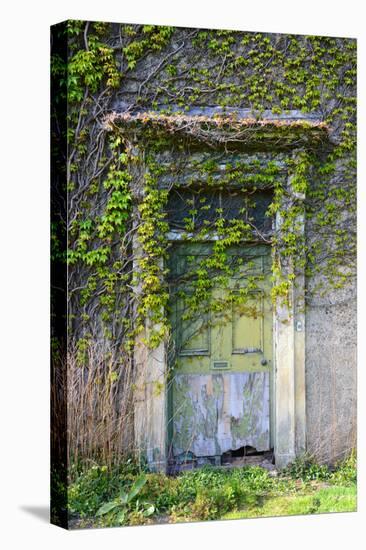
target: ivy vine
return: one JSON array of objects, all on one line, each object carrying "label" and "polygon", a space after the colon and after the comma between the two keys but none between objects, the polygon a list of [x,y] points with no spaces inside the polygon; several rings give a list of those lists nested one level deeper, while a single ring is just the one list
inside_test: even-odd
[{"label": "ivy vine", "polygon": [[[193,106],[216,105],[224,109],[249,108],[260,121],[266,109],[278,115],[294,109],[305,113],[318,112],[322,123],[329,131],[329,143],[304,148],[294,157],[287,149],[280,153],[292,191],[291,201],[283,199],[288,190],[276,163],[270,160],[265,165],[227,164],[223,172],[213,157],[197,163],[193,180],[201,180],[207,188],[228,188],[234,184],[250,195],[261,189],[271,190],[272,198],[266,216],[281,218],[281,233],[270,236],[270,242],[281,254],[274,254],[272,266],[272,300],[288,300],[288,292],[298,272],[304,269],[309,280],[317,276],[311,296],[344,287],[354,272],[355,244],[355,112],[356,42],[350,39],[150,26],[69,21],[55,31],[62,34],[69,47],[69,57],[65,60],[57,51],[52,57],[52,77],[59,82],[59,100],[68,99],[66,136],[68,143],[68,219],[53,223],[53,253],[63,261],[59,238],[60,224],[67,225],[69,244],[70,333],[82,352],[88,342],[99,336],[102,325],[104,337],[128,352],[149,318],[154,327],[146,343],[153,348],[168,337],[170,329],[168,316],[169,296],[167,264],[169,253],[167,207],[170,192],[185,169],[176,157],[190,146],[189,136],[180,137],[173,127],[158,130],[142,117],[140,124],[144,129],[140,153],[136,153],[136,135],[133,128],[126,132],[116,123],[107,128],[104,121],[116,108],[126,113],[157,111],[170,117],[190,112]],[[193,206],[186,217],[184,230],[187,239],[205,240],[210,230],[217,235],[210,254],[192,274],[195,290],[189,301],[193,313],[212,290],[215,283],[225,284],[233,274],[227,251],[254,236],[255,222],[240,217],[226,221],[219,210],[209,224],[195,227],[195,210]],[[271,135],[296,136],[293,128],[270,128]],[[163,166],[155,160],[162,151],[172,151],[172,160]],[[304,238],[299,222],[304,203],[308,230]],[[293,269],[283,276],[281,258],[291,258]],[[160,184],[164,177],[171,179],[170,189]],[[137,162],[142,161],[145,172],[139,175]],[[249,279],[249,291],[260,283]],[[200,209],[203,216],[208,204],[201,203]],[[245,291],[239,299],[245,301]]]}]

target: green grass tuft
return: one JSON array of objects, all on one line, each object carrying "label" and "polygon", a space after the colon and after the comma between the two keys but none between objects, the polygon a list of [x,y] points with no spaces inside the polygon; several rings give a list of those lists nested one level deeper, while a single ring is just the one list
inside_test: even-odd
[{"label": "green grass tuft", "polygon": [[[68,491],[69,511],[77,526],[109,526],[117,524],[132,525],[151,523],[194,521],[282,516],[356,511],[356,459],[353,455],[340,463],[333,472],[326,467],[304,459],[298,460],[276,477],[271,476],[268,471],[260,467],[247,467],[230,469],[207,467],[182,473],[175,477],[154,473],[146,473],[137,496],[128,500],[128,506],[120,500],[122,495],[130,494],[136,481],[141,475],[141,470],[130,462],[112,470],[95,465],[74,475]],[[105,505],[112,502],[116,504],[110,512]],[[104,514],[96,515],[101,508]]]}]

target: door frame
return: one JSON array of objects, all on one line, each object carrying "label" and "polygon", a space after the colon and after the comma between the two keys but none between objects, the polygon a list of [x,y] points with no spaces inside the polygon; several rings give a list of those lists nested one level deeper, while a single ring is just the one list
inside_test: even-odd
[{"label": "door frame", "polygon": [[[282,468],[306,451],[306,395],[305,372],[305,274],[304,269],[297,271],[296,279],[289,281],[287,303],[276,303],[273,309],[274,415],[274,451],[276,467]],[[151,470],[167,472],[168,463],[168,373],[167,346],[163,341],[153,350],[148,350],[144,342],[150,331],[160,327],[152,326],[150,319],[146,319],[144,332],[138,337],[134,347],[135,392],[133,405],[135,452],[136,456],[146,460]],[[143,139],[143,130],[127,129],[125,136],[133,158],[130,168],[133,181],[143,181],[148,169],[145,163],[145,147],[149,148],[149,141]],[[311,143],[313,138],[325,137],[326,129],[319,125],[315,114],[308,117],[300,114],[297,124],[298,133],[293,137],[292,154],[294,159]],[[299,238],[305,235],[305,195],[292,191],[291,178],[287,178],[287,192],[279,211],[288,208],[292,200],[296,200],[298,217],[295,221]],[[283,277],[292,274],[292,258],[281,257],[281,268]],[[134,236],[133,249],[134,263],[133,268],[138,272],[139,256],[141,249],[138,239]],[[283,220],[278,212],[275,219],[275,232],[280,234]],[[141,196],[141,188],[137,187],[133,191],[136,195],[136,206]],[[280,254],[279,250],[273,249],[272,254]],[[139,285],[134,290],[139,293]],[[274,147],[274,156],[278,153]],[[121,122],[128,124],[129,120]],[[281,138],[276,142],[281,143]]]},{"label": "door frame", "polygon": [[[282,468],[306,451],[306,407],[305,384],[305,313],[304,309],[305,285],[305,276],[302,270],[290,284],[287,303],[277,303],[273,309],[273,389],[270,396],[271,422],[271,437],[274,449],[275,463],[278,468]],[[168,353],[166,344],[162,342],[155,350],[148,350],[143,342],[151,327],[147,318],[145,332],[135,346],[134,359],[136,374],[134,408],[135,447],[137,455],[145,459],[151,470],[167,472],[168,468],[169,439],[168,435],[169,407]],[[303,205],[306,196],[292,193],[290,178],[287,183],[288,188],[287,203],[291,200],[291,196]],[[300,236],[305,233],[304,209],[296,221]],[[291,259],[282,258],[282,272],[284,276],[291,273]],[[281,214],[277,213],[275,220],[275,231],[280,234],[282,222]],[[138,262],[139,245],[136,240],[134,256]],[[272,254],[279,253],[272,246]],[[290,205],[283,204],[284,209]]]}]

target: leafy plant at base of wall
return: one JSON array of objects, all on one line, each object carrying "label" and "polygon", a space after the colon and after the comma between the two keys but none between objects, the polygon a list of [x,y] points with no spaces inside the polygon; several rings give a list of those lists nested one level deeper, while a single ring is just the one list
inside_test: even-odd
[{"label": "leafy plant at base of wall", "polygon": [[132,511],[132,505],[134,504],[135,508],[134,512],[138,512],[144,517],[150,517],[154,512],[156,507],[152,504],[147,502],[141,502],[136,498],[141,491],[147,480],[146,475],[143,474],[135,480],[128,492],[121,491],[118,498],[112,501],[106,503],[101,506],[96,513],[96,517],[109,516],[109,521],[113,524],[124,524],[128,513]]},{"label": "leafy plant at base of wall", "polygon": [[305,482],[316,480],[331,480],[332,474],[328,467],[324,464],[320,465],[312,458],[306,455],[300,457],[295,459],[291,464],[284,469],[282,473],[284,476],[289,475],[295,479],[300,479]]},{"label": "leafy plant at base of wall", "polygon": [[[355,455],[351,456],[338,464],[333,471],[322,465],[318,465],[307,457],[293,465],[291,473],[288,468],[275,477],[263,468],[257,466],[222,469],[208,466],[190,471],[183,472],[177,476],[169,476],[159,473],[148,473],[141,475],[139,469],[131,463],[125,463],[125,471],[122,464],[111,472],[105,467],[95,466],[81,469],[69,487],[69,511],[73,514],[77,513],[86,520],[87,525],[119,525],[118,513],[124,510],[123,524],[135,525],[153,522],[158,519],[171,522],[222,518],[227,512],[240,513],[245,517],[261,515],[262,507],[266,508],[264,515],[271,515],[271,502],[277,515],[287,515],[287,508],[280,507],[282,499],[292,502],[298,513],[314,513],[318,510],[315,501],[318,497],[318,490],[331,491],[335,496],[335,501],[318,511],[343,511],[356,509],[354,496],[349,507],[341,502],[343,496],[355,491],[356,468]],[[131,495],[132,487],[143,478],[147,478],[136,496],[125,506],[126,495]],[[107,510],[111,505],[111,511],[96,517],[97,511],[101,509]],[[121,485],[123,487],[122,504],[120,500]],[[304,498],[307,503],[306,507],[301,504]],[[143,515],[146,509],[151,515]]]},{"label": "leafy plant at base of wall", "polygon": [[351,485],[356,483],[357,479],[357,462],[356,451],[353,449],[349,456],[342,460],[338,462],[335,466],[334,472],[332,474],[331,482],[338,485]]}]

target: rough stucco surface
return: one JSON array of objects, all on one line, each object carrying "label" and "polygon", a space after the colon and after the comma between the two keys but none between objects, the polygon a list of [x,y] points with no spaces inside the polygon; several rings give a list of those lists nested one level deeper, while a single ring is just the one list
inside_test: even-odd
[{"label": "rough stucco surface", "polygon": [[339,293],[338,301],[334,300],[336,296],[332,296],[334,303],[314,305],[307,308],[306,323],[306,380],[307,442],[309,452],[314,453],[319,460],[333,462],[339,459],[356,445],[356,428],[356,306],[355,289],[351,287],[345,292]]}]

